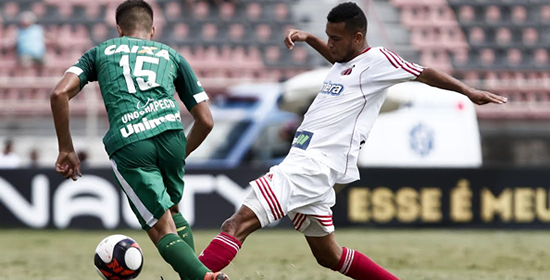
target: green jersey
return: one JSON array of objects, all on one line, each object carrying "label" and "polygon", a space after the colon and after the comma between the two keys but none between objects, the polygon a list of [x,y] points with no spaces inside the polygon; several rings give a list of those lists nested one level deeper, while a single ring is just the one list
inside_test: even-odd
[{"label": "green jersey", "polygon": [[70,67],[67,72],[73,73],[79,76],[82,89],[88,82],[98,81],[108,116],[110,127],[103,140],[107,152],[109,156],[124,146],[134,142],[152,137],[168,130],[183,129],[178,105],[173,97],[174,89],[189,111],[197,103],[208,100],[206,93],[186,60],[173,49],[161,43],[130,37],[121,37],[106,41],[87,51],[74,66]]}]

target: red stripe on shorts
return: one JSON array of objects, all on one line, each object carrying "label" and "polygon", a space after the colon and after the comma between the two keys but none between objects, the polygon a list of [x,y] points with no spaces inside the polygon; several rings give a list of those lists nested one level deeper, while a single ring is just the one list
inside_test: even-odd
[{"label": "red stripe on shorts", "polygon": [[260,180],[255,180],[256,183],[261,192],[264,197],[264,198],[267,202],[271,210],[273,216],[277,221],[277,217],[275,213],[274,209],[272,205],[271,198],[270,200],[264,191],[260,182],[258,181]]},{"label": "red stripe on shorts", "polygon": [[303,216],[298,225],[296,228],[296,230],[298,230],[299,232],[300,229],[307,217],[307,215],[303,215]]},{"label": "red stripe on shorts", "polygon": [[296,226],[296,222],[298,219],[298,218],[303,214],[297,213],[292,220],[293,225]]},{"label": "red stripe on shorts", "polygon": [[284,213],[280,204],[269,183],[264,176],[258,179],[264,182],[265,182],[266,186],[267,186],[266,189],[271,193],[276,204],[274,203],[276,209],[279,215],[279,219],[284,217]]}]

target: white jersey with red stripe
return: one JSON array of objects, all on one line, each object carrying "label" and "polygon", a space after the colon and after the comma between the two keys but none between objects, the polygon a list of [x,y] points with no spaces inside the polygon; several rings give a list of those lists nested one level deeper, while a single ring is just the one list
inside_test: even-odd
[{"label": "white jersey with red stripe", "polygon": [[329,72],[320,91],[306,113],[303,122],[297,130],[290,153],[304,154],[326,164],[339,173],[336,183],[348,183],[359,179],[357,164],[359,150],[366,140],[387,94],[387,90],[390,86],[417,78],[423,72],[424,67],[406,61],[390,50],[380,47],[366,49],[363,53],[348,62],[342,63],[335,63]]}]

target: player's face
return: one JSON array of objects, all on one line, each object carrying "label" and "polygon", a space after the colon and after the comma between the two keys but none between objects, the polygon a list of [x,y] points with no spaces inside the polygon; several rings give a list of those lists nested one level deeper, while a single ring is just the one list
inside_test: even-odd
[{"label": "player's face", "polygon": [[352,32],[346,29],[344,22],[339,23],[335,23],[327,22],[326,29],[326,33],[328,37],[328,41],[327,44],[334,60],[339,63],[348,61],[354,58],[355,54],[363,47],[357,40],[357,36],[358,32]]}]

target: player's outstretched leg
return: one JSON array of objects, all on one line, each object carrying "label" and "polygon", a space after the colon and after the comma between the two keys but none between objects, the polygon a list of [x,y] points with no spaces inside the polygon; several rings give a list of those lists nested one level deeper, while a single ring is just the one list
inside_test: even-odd
[{"label": "player's outstretched leg", "polygon": [[165,261],[171,265],[174,270],[178,273],[181,279],[190,280],[228,280],[228,277],[222,273],[213,273],[198,260],[193,249],[177,235],[175,225],[170,211],[168,209],[164,214],[152,228],[147,231],[150,238],[154,243]]},{"label": "player's outstretched leg", "polygon": [[247,236],[256,230],[261,228],[261,224],[253,211],[248,207],[243,205],[236,213],[222,224],[221,231],[200,254],[199,259],[204,265],[213,271],[219,271],[226,267],[235,257]]},{"label": "player's outstretched leg", "polygon": [[359,252],[354,250],[339,246],[336,241],[334,233],[328,235],[323,237],[313,237],[305,236],[313,254],[320,265],[327,268],[337,271],[351,278],[361,280],[400,280],[398,278],[371,260],[366,256]]}]

